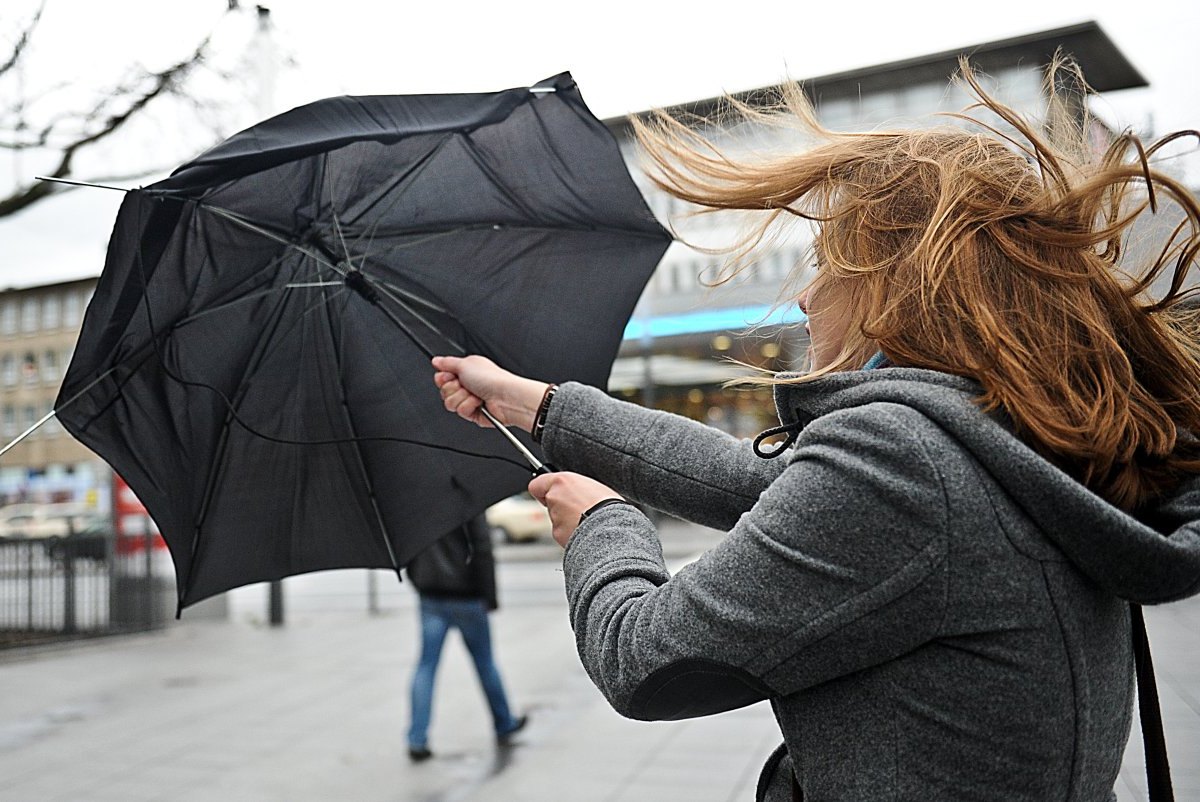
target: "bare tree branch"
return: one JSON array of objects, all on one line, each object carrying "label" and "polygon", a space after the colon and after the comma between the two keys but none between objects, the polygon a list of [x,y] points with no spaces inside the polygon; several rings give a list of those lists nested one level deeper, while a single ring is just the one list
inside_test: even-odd
[{"label": "bare tree branch", "polygon": [[56,190],[50,183],[38,181],[25,187],[0,200],[0,218],[13,214],[53,194]]},{"label": "bare tree branch", "polygon": [[10,57],[0,65],[0,77],[13,68],[19,63],[31,40],[34,32],[45,8],[45,0],[43,0],[30,20],[19,34],[17,40],[13,46]]},{"label": "bare tree branch", "polygon": [[[154,71],[138,67],[97,95],[91,108],[68,110],[38,121],[36,127],[26,121],[25,98],[20,98],[7,109],[0,109],[0,149],[16,151],[35,151],[51,156],[54,161],[40,173],[52,178],[77,177],[77,163],[82,153],[115,137],[133,121],[146,117],[150,106],[168,95],[197,109],[204,108],[203,102],[185,91],[190,77],[208,67],[213,38],[211,34],[200,41],[187,56],[161,70]],[[68,190],[63,185],[26,179],[5,196],[0,196],[0,218],[19,212],[50,196]],[[27,51],[45,2],[18,36],[12,53],[0,66],[0,74],[15,67]],[[128,177],[135,178],[158,172],[158,168],[147,168]],[[237,2],[229,2],[225,14],[240,11]]]}]

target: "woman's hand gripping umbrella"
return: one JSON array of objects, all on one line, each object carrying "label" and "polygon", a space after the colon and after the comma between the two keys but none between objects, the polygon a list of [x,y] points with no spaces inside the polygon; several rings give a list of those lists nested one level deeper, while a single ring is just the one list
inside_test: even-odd
[{"label": "woman's hand gripping umbrella", "polygon": [[[433,357],[432,363],[436,371],[434,378],[446,409],[480,426],[514,426],[531,433],[538,427],[540,413],[543,417],[555,385],[521,377],[503,369],[485,357],[476,355],[463,358],[446,356]],[[550,511],[554,540],[564,547],[583,518],[599,504],[625,502],[620,495],[604,484],[581,474],[569,472],[544,471],[536,473],[529,485],[529,492]]]}]

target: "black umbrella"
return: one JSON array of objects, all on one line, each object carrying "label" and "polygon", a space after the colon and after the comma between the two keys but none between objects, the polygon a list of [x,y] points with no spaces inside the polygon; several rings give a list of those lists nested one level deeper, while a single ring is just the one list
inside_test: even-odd
[{"label": "black umbrella", "polygon": [[613,136],[586,108],[568,73],[531,87],[483,94],[332,98],[296,109],[235,135],[157,184],[128,193],[118,215],[105,264],[55,409],[65,428],[107,460],[145,503],[170,548],[177,574],[180,608],[236,586],[322,569],[402,566],[428,543],[526,484],[530,470],[506,440],[445,413],[431,378],[430,353],[480,353],[525,376],[605,385],[628,316],[669,241],[631,180]]}]

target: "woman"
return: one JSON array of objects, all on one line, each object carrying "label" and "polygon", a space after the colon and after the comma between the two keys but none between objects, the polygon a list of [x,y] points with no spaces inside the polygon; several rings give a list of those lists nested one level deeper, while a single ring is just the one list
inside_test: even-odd
[{"label": "woman", "polygon": [[[482,403],[503,423],[533,431],[560,472],[536,477],[528,489],[548,507],[563,554],[570,614],[584,667],[617,711],[640,720],[704,716],[769,698],[785,742],[763,768],[759,799],[1110,800],[1130,728],[1133,694],[1129,602],[1156,603],[1189,596],[1200,585],[1200,376],[1196,316],[1179,309],[1182,283],[1200,248],[1200,208],[1181,184],[1152,170],[1140,145],[1125,136],[1089,166],[1058,132],[1047,137],[986,94],[964,63],[964,77],[985,105],[1015,131],[1012,140],[985,126],[851,134],[824,132],[800,97],[789,104],[819,145],[764,164],[740,163],[665,116],[638,131],[657,167],[657,183],[680,198],[713,209],[762,210],[768,219],[748,243],[786,216],[816,220],[816,277],[797,300],[809,318],[811,371],[771,378],[786,441],[774,452],[669,414],[641,409],[576,383],[554,387],[506,372],[482,357],[434,359],[435,379],[448,409],[483,426]],[[1169,199],[1183,209],[1184,224],[1138,280],[1121,281],[1115,268],[1122,236],[1143,208]],[[719,545],[672,577],[666,570],[653,524],[624,497],[729,533]],[[1170,267],[1174,281],[1159,301],[1144,298],[1149,282]],[[1125,208],[1139,185],[1150,198]]]}]

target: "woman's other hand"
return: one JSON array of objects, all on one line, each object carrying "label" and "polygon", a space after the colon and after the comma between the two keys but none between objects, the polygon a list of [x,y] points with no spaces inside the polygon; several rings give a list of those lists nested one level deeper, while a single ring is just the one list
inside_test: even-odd
[{"label": "woman's other hand", "polygon": [[489,412],[503,424],[530,431],[547,384],[518,376],[498,366],[486,357],[474,355],[465,357],[437,356],[431,360],[435,370],[434,379],[446,409],[482,427],[491,427],[490,423],[480,410],[485,403]]},{"label": "woman's other hand", "polygon": [[580,522],[580,516],[600,501],[622,497],[610,488],[594,479],[575,473],[567,472],[554,472],[536,476],[527,487],[532,496],[547,508],[552,524],[552,535],[558,544],[564,547]]}]

